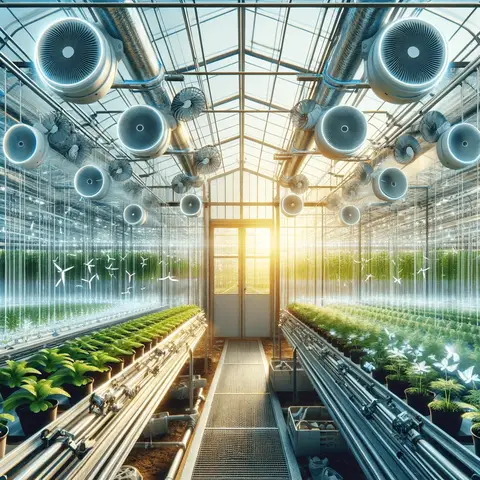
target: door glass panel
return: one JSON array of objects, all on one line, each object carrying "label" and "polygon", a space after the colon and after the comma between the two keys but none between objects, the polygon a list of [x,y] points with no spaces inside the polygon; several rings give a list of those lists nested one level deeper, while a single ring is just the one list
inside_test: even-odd
[{"label": "door glass panel", "polygon": [[214,294],[217,295],[238,294],[238,258],[230,258],[222,257],[220,258],[214,258]]},{"label": "door glass panel", "polygon": [[270,272],[270,228],[247,228],[245,232],[245,294],[267,295],[270,294],[270,283],[271,279]]},{"label": "door glass panel", "polygon": [[238,229],[234,228],[216,228],[214,231],[214,257],[225,256],[229,256],[238,257]]},{"label": "door glass panel", "polygon": [[270,228],[246,228],[246,257],[270,257]]}]

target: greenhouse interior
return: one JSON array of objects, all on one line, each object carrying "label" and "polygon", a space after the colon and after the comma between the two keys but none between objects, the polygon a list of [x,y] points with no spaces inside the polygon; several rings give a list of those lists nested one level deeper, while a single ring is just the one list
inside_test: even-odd
[{"label": "greenhouse interior", "polygon": [[480,480],[480,1],[317,0],[2,0],[0,12],[0,480]]}]

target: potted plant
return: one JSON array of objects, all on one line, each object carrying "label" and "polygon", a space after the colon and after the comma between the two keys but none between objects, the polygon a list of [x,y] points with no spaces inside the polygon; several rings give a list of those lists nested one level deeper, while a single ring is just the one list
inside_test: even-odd
[{"label": "potted plant", "polygon": [[36,379],[35,375],[40,375],[40,371],[32,367],[29,367],[26,361],[19,361],[7,360],[5,367],[0,368],[0,393],[4,400],[22,385]]},{"label": "potted plant", "polygon": [[409,405],[422,415],[429,415],[429,410],[428,405],[434,398],[435,394],[427,388],[431,381],[433,381],[436,376],[429,365],[428,366],[424,360],[420,362],[413,362],[409,369],[407,371],[410,387],[405,390],[405,394],[407,403]]},{"label": "potted plant", "polygon": [[390,373],[386,377],[387,387],[389,390],[400,398],[405,398],[405,391],[409,386],[407,372],[408,361],[403,349],[400,349],[396,347],[392,347],[387,351],[390,364],[385,365],[385,369]]},{"label": "potted plant", "polygon": [[52,398],[55,395],[71,396],[63,389],[58,387],[54,387],[51,380],[41,379],[43,380],[34,380],[28,383],[21,385],[19,389],[10,395],[3,403],[3,410],[7,412],[15,410],[18,417],[24,433],[27,437],[31,435],[55,420],[57,416],[58,401]]},{"label": "potted plant", "polygon": [[88,373],[101,371],[101,369],[82,361],[76,360],[69,367],[65,367],[60,369],[49,378],[55,386],[63,386],[65,390],[69,393],[71,406],[72,405],[76,404],[86,396],[92,393],[93,389],[93,377],[85,375]]},{"label": "potted plant", "polygon": [[139,342],[133,340],[127,339],[122,339],[120,340],[116,340],[113,345],[125,351],[132,352],[126,356],[123,356],[124,363],[125,367],[131,364],[137,357],[136,353],[138,352],[143,354],[143,350],[144,346]]},{"label": "potted plant", "polygon": [[122,362],[119,358],[112,356],[107,353],[102,351],[98,351],[90,354],[87,360],[89,364],[99,369],[99,371],[92,372],[90,376],[94,379],[94,384],[96,388],[104,383],[109,380],[110,380],[111,376],[112,368],[109,364],[117,364]]},{"label": "potted plant", "polygon": [[61,368],[69,368],[73,361],[67,353],[61,353],[58,348],[46,348],[48,349],[43,349],[29,359],[29,364],[42,372],[42,376],[44,379]]},{"label": "potted plant", "polygon": [[4,457],[6,452],[7,438],[9,431],[7,424],[9,422],[13,422],[15,419],[13,415],[6,413],[0,413],[0,459]]}]

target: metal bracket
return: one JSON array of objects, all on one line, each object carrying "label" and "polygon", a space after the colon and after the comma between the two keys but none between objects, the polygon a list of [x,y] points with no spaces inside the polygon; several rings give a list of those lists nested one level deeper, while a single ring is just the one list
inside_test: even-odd
[{"label": "metal bracket", "polygon": [[116,413],[120,410],[122,405],[118,405],[116,397],[113,391],[107,390],[103,396],[93,393],[90,398],[89,413],[94,413],[98,415],[104,416],[110,412]]},{"label": "metal bracket", "polygon": [[132,399],[136,396],[140,389],[140,388],[138,385],[133,388],[133,389],[127,386],[123,386],[123,392],[126,396],[128,399]]},{"label": "metal bracket", "polygon": [[407,439],[413,443],[417,443],[422,437],[421,433],[420,433],[423,422],[413,417],[407,412],[400,412],[392,422],[392,426],[393,430],[399,434],[403,438]]},{"label": "metal bracket", "polygon": [[81,458],[95,445],[95,441],[90,439],[86,439],[82,440],[77,443],[75,440],[75,435],[70,432],[66,430],[62,429],[56,434],[54,440],[60,442],[64,443],[67,447],[69,449],[74,453],[77,458]]},{"label": "metal bracket", "polygon": [[362,414],[368,419],[369,419],[373,418],[373,414],[377,408],[378,401],[375,398],[371,403],[367,405],[363,405],[361,409]]}]

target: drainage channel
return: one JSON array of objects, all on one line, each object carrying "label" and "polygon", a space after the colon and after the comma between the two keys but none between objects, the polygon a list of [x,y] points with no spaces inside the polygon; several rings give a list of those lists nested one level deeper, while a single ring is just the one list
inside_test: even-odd
[{"label": "drainage channel", "polygon": [[196,430],[180,479],[185,480],[300,480],[301,476],[288,439],[280,406],[275,394],[271,392],[267,378],[268,366],[263,347],[259,341],[228,340],[225,344],[208,396],[202,416]]}]

